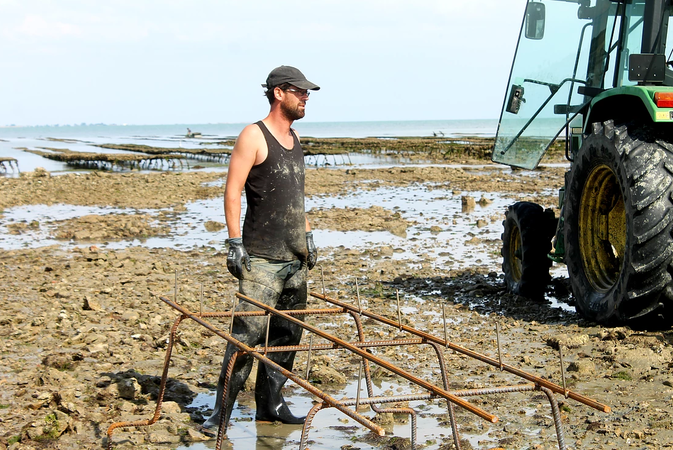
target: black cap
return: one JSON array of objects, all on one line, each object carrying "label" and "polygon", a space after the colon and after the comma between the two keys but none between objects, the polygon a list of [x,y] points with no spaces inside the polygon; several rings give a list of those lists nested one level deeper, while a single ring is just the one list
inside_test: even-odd
[{"label": "black cap", "polygon": [[319,86],[307,80],[301,71],[295,67],[282,65],[272,70],[268,76],[265,84],[261,85],[267,89],[271,89],[282,84],[287,83],[301,89],[312,90],[320,90]]}]

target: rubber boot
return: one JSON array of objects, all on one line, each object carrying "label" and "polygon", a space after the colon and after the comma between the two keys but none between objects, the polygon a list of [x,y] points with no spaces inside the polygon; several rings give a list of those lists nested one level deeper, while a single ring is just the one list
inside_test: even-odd
[{"label": "rubber boot", "polygon": [[273,422],[277,421],[287,424],[304,424],[305,417],[297,417],[292,414],[282,395],[281,390],[288,378],[276,370],[271,369],[263,364],[259,364],[258,368],[255,391],[256,409],[256,420]]},{"label": "rubber boot", "polygon": [[225,414],[224,424],[225,430],[228,426],[235,401],[238,394],[244,385],[248,377],[251,370],[253,361],[251,357],[244,354],[239,354],[234,364],[234,368],[231,376],[229,380],[228,391],[225,401],[225,406],[223,409],[223,393],[227,369],[230,359],[236,351],[236,347],[232,345],[228,345],[223,362],[221,372],[218,381],[216,396],[216,401],[212,415],[203,423],[202,427],[206,429],[217,430],[221,421],[220,416],[223,410]]}]

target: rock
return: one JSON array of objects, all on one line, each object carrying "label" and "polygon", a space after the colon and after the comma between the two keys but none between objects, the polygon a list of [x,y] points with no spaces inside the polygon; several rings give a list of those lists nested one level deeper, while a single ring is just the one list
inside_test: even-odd
[{"label": "rock", "polygon": [[162,403],[162,412],[166,414],[177,414],[182,412],[180,407],[179,404],[173,401],[166,401]]},{"label": "rock", "polygon": [[86,348],[88,352],[93,354],[98,353],[109,353],[109,345],[106,343],[103,342],[99,343],[95,343],[90,345]]},{"label": "rock", "polygon": [[383,427],[391,425],[395,423],[395,421],[393,413],[377,413],[373,419],[371,420],[375,423]]},{"label": "rock", "polygon": [[121,319],[131,324],[135,324],[139,319],[140,316],[139,316],[138,312],[131,310],[123,313]]},{"label": "rock", "polygon": [[462,196],[461,199],[461,204],[462,212],[464,213],[473,211],[476,205],[476,202],[474,198],[470,196]]},{"label": "rock", "polygon": [[551,347],[558,350],[561,345],[569,349],[578,348],[585,344],[589,342],[589,336],[585,334],[574,335],[560,334],[559,335],[548,337],[546,343]]},{"label": "rock", "polygon": [[83,301],[83,308],[84,310],[93,311],[100,311],[103,309],[102,308],[99,301],[91,296],[85,295]]},{"label": "rock", "polygon": [[336,370],[331,367],[321,364],[316,364],[311,367],[309,375],[309,379],[313,382],[324,384],[347,384],[347,378],[340,372]]},{"label": "rock", "polygon": [[632,331],[627,328],[621,327],[616,328],[606,329],[601,329],[599,333],[600,340],[607,340],[614,341],[623,340],[632,334]]},{"label": "rock", "polygon": [[188,441],[194,442],[198,442],[212,440],[212,437],[207,436],[204,434],[191,428],[188,428],[186,437]]},{"label": "rock", "polygon": [[226,226],[224,223],[216,221],[206,221],[204,225],[205,229],[209,232],[216,232],[221,230],[225,228]]},{"label": "rock", "polygon": [[53,410],[41,419],[24,428],[24,433],[29,439],[34,441],[55,440],[59,437],[69,428],[71,420],[68,415],[58,410]]},{"label": "rock", "polygon": [[581,359],[581,360],[570,363],[567,369],[568,372],[575,372],[579,375],[593,375],[596,371],[596,367],[593,361],[585,359]]},{"label": "rock", "polygon": [[136,378],[125,378],[117,382],[117,388],[119,397],[124,399],[133,400],[141,395],[142,389]]},{"label": "rock", "polygon": [[65,353],[60,352],[58,353],[51,353],[42,358],[42,364],[48,367],[52,367],[61,370],[69,370],[74,369],[77,360],[81,360],[83,358],[81,354]]},{"label": "rock", "polygon": [[482,196],[477,203],[481,206],[483,207],[488,205],[492,203],[493,201],[489,199],[488,199],[482,195]]},{"label": "rock", "polygon": [[51,177],[51,174],[45,169],[41,167],[37,167],[34,171],[31,176],[34,178],[47,178]]},{"label": "rock", "polygon": [[176,444],[181,441],[181,437],[178,435],[169,432],[165,430],[157,430],[155,431],[151,431],[148,435],[148,442],[155,444]]},{"label": "rock", "polygon": [[616,363],[623,367],[629,368],[629,371],[635,375],[641,375],[653,370],[663,367],[666,367],[673,357],[671,349],[667,348],[660,351],[656,352],[649,348],[638,348],[634,349],[620,349],[614,356]]},{"label": "rock", "polygon": [[71,387],[77,384],[77,381],[70,375],[66,372],[64,372],[52,367],[49,367],[37,374],[36,385],[39,386],[56,386],[60,388],[63,387]]}]

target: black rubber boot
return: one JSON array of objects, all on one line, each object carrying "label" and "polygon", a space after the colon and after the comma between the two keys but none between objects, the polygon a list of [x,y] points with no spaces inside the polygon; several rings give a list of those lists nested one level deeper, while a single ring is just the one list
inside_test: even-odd
[{"label": "black rubber boot", "polygon": [[273,422],[277,421],[287,424],[304,424],[305,417],[297,417],[292,414],[282,395],[281,390],[288,378],[279,372],[266,367],[264,364],[259,364],[256,382],[255,396],[256,404],[256,420]]},{"label": "black rubber boot", "polygon": [[225,355],[220,375],[218,381],[215,406],[212,415],[203,423],[202,427],[208,429],[217,430],[221,421],[220,415],[223,410],[225,414],[224,428],[227,429],[236,398],[246,381],[251,370],[253,361],[251,357],[244,354],[239,354],[235,362],[233,371],[229,381],[228,390],[224,403],[226,404],[223,409],[223,393],[227,369],[230,359],[237,350],[233,345],[228,345]]}]

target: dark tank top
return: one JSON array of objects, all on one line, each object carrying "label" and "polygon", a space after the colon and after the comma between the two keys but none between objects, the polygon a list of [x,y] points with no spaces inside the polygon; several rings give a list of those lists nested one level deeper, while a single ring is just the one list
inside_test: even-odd
[{"label": "dark tank top", "polygon": [[292,130],[293,142],[292,150],[284,148],[270,132],[263,122],[256,123],[263,132],[268,148],[268,157],[260,164],[252,167],[245,184],[245,189],[247,204],[243,230],[243,244],[250,255],[281,261],[305,260],[307,256],[304,193],[304,158],[302,149],[296,134]]}]

